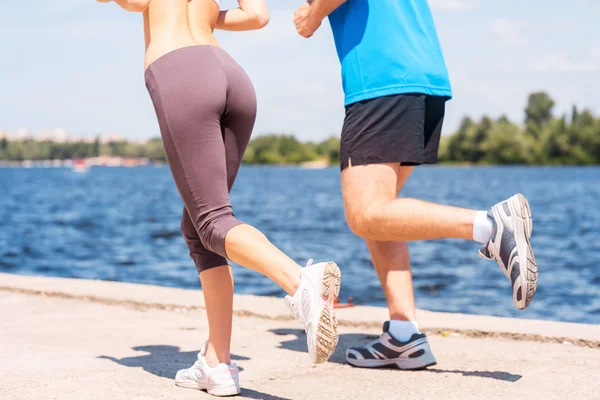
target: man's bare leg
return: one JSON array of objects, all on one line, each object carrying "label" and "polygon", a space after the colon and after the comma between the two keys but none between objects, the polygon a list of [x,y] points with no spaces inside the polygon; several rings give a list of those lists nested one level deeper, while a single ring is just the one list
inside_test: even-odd
[{"label": "man's bare leg", "polygon": [[[489,224],[489,233],[481,241],[485,243],[480,251],[484,258],[493,258],[499,263],[512,283],[514,304],[519,308],[525,308],[532,299],[537,283],[537,270],[529,242],[531,231],[531,216],[528,203],[522,195],[516,195],[492,207],[487,213],[430,203],[414,199],[396,198],[412,169],[396,163],[359,166],[348,166],[342,173],[342,190],[347,221],[352,230],[366,241],[388,302],[391,321],[385,323],[383,336],[363,347],[349,348],[346,353],[346,359],[352,365],[364,367],[375,367],[394,364],[403,369],[419,369],[436,363],[425,336],[419,332],[415,319],[414,297],[408,252],[404,241],[444,238],[476,239],[478,220],[483,213],[484,225]],[[394,321],[414,321],[412,329],[408,324],[399,324]],[[405,335],[394,335],[394,326]]]},{"label": "man's bare leg", "polygon": [[[384,324],[384,332],[379,338],[362,346],[347,349],[346,360],[352,365],[364,367],[376,367],[388,365],[396,365],[402,369],[418,369],[433,365],[437,363],[431,351],[426,337],[419,332],[417,323],[408,247],[405,241],[391,241],[377,240],[367,237],[365,240],[385,295],[391,320]],[[351,218],[361,218],[356,203],[365,205],[377,198],[380,202],[372,203],[380,205],[396,200],[399,193],[414,168],[396,164],[380,164],[363,167],[347,167],[342,174],[342,188],[348,221],[352,225]],[[355,190],[360,183],[364,187],[359,195]],[[353,169],[355,173],[344,176],[345,172]],[[462,215],[462,210],[458,208],[458,213]]]},{"label": "man's bare leg", "polygon": [[[393,242],[377,241],[369,239],[365,239],[375,269],[377,273],[382,286],[387,303],[391,320],[416,321],[416,314],[409,253],[408,247],[406,242]],[[399,194],[408,178],[412,172],[414,167],[410,166],[402,166],[398,169],[395,195]]]},{"label": "man's bare leg", "polygon": [[426,202],[421,200],[406,198],[396,198],[396,186],[399,178],[401,166],[397,163],[351,166],[342,171],[342,192],[346,217],[351,230],[359,236],[368,239],[393,242],[450,238],[473,240],[473,223],[477,211]]},{"label": "man's bare leg", "polygon": [[401,166],[397,163],[350,166],[342,171],[341,178],[344,203],[347,222],[354,233],[364,238],[380,241],[410,241],[448,238],[473,239],[473,227],[476,211],[462,208],[447,206],[409,198],[396,198],[396,186],[400,172]]},{"label": "man's bare leg", "polygon": [[380,242],[366,239],[366,242],[376,271],[382,286],[389,310],[390,320],[407,321],[416,321],[416,313],[408,247],[405,242]]}]

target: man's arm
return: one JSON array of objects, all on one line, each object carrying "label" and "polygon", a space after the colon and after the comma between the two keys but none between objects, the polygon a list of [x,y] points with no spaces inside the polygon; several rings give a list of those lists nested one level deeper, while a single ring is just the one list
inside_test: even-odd
[{"label": "man's arm", "polygon": [[294,21],[299,34],[307,38],[312,36],[319,27],[323,19],[348,0],[309,0],[298,9],[297,9],[294,15]]},{"label": "man's arm", "polygon": [[315,18],[319,19],[321,21],[328,16],[342,4],[348,0],[314,0],[310,2],[311,8]]},{"label": "man's arm", "polygon": [[239,8],[220,11],[217,23],[217,29],[233,31],[243,31],[260,29],[266,26],[269,20],[269,14],[267,6],[264,0],[238,0]]}]

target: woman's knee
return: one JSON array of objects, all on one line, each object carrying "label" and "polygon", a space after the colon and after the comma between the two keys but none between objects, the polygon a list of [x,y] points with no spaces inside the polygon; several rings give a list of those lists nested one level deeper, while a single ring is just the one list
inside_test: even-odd
[{"label": "woman's knee", "polygon": [[199,224],[198,231],[199,238],[204,246],[211,251],[226,258],[225,241],[228,232],[235,226],[242,224],[242,222],[236,219],[232,211],[227,211],[214,216]]},{"label": "woman's knee", "polygon": [[188,247],[191,249],[201,244],[201,242],[195,227],[188,215],[184,212],[180,227],[181,232]]}]

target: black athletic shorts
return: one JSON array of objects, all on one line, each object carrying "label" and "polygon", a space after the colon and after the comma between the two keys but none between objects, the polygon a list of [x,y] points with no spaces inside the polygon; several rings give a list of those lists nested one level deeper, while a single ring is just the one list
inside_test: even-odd
[{"label": "black athletic shorts", "polygon": [[349,165],[362,165],[382,163],[400,163],[404,165],[410,165],[431,164],[436,163],[444,116],[447,97],[433,96],[421,94],[400,94],[361,101],[346,106],[346,114],[341,137],[340,157],[341,169],[345,169]]}]

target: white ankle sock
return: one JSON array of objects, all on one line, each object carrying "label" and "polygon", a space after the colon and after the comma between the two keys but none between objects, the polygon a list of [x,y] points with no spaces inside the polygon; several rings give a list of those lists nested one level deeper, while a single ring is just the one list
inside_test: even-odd
[{"label": "white ankle sock", "polygon": [[487,211],[477,211],[474,221],[473,228],[473,239],[478,242],[484,244],[488,243],[491,237],[493,228],[493,223],[487,215]]},{"label": "white ankle sock", "polygon": [[413,334],[418,334],[420,333],[417,321],[390,320],[389,327],[389,333],[396,339],[404,342],[409,340]]}]

